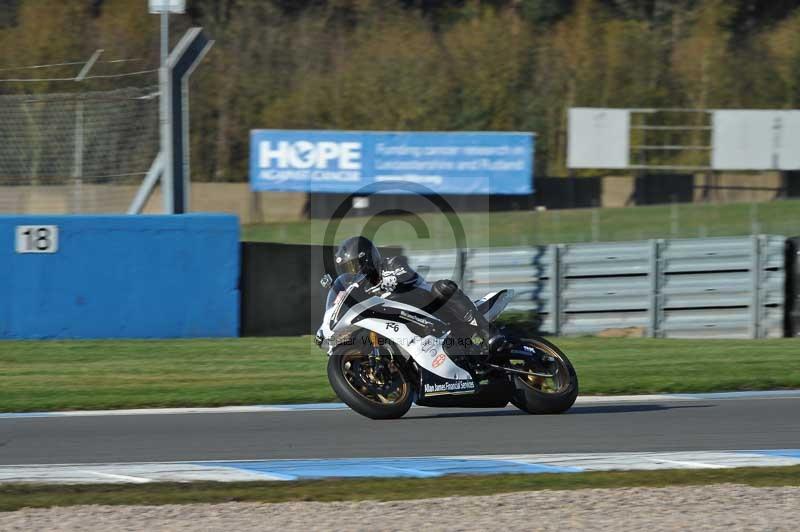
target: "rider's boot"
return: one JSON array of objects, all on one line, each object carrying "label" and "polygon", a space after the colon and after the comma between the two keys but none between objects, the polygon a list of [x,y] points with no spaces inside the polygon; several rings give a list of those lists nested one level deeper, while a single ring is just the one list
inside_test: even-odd
[{"label": "rider's boot", "polygon": [[476,327],[478,335],[486,346],[487,361],[489,361],[506,347],[507,341],[505,335],[501,333],[497,326],[493,323],[488,321],[477,309],[469,311],[465,317],[466,322],[472,324]]}]

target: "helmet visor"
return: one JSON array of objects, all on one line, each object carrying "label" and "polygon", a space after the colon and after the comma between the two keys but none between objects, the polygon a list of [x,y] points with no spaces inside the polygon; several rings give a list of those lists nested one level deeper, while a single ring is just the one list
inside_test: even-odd
[{"label": "helmet visor", "polygon": [[357,258],[352,260],[346,261],[337,264],[336,267],[337,272],[339,275],[347,273],[353,274],[357,274],[361,272],[362,266]]}]

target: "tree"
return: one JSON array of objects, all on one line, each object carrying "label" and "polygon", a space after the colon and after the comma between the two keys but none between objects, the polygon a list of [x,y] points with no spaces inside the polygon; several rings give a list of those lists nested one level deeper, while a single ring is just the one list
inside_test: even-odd
[{"label": "tree", "polygon": [[791,16],[784,20],[772,31],[761,37],[770,55],[769,63],[774,64],[777,73],[776,80],[782,91],[781,101],[778,105],[789,108],[800,108],[800,7]]}]

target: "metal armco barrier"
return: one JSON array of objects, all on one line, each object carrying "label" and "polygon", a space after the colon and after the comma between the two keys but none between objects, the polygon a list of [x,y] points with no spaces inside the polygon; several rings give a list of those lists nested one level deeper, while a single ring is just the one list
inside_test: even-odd
[{"label": "metal armco barrier", "polygon": [[786,305],[786,328],[788,337],[800,337],[800,237],[796,237],[787,239],[786,262],[786,268],[787,272],[786,281],[786,292],[787,296]]},{"label": "metal armco barrier", "polygon": [[650,337],[693,338],[760,338],[784,336],[785,275],[785,237],[759,235],[747,237],[660,240],[582,244],[561,244],[520,248],[473,249],[461,252],[461,263],[453,262],[459,254],[453,251],[414,253],[409,256],[412,266],[430,265],[427,279],[452,278],[473,298],[504,288],[515,289],[515,297],[508,310],[529,312],[538,318],[540,331],[559,335],[595,334],[608,329],[638,328]]}]

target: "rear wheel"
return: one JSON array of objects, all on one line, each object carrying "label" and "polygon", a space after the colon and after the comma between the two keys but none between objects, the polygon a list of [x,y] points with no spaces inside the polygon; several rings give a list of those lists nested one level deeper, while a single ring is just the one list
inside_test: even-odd
[{"label": "rear wheel", "polygon": [[537,375],[525,375],[515,374],[513,378],[516,389],[510,402],[525,412],[533,414],[557,414],[568,410],[574,403],[578,394],[578,378],[573,366],[564,353],[555,345],[542,338],[526,338],[518,340],[518,344],[528,351],[533,349],[536,356],[517,361],[513,366],[518,369],[539,374]]},{"label": "rear wheel", "polygon": [[329,382],[338,397],[356,412],[372,419],[393,419],[402,417],[411,407],[413,400],[412,387],[395,361],[390,356],[373,359],[356,348],[346,346],[329,357],[327,368]]}]

